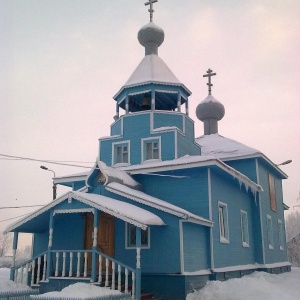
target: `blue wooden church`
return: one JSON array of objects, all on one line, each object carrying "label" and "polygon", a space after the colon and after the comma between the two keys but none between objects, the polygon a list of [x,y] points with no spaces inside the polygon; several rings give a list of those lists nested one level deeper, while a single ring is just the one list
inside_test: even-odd
[{"label": "blue wooden church", "polygon": [[84,282],[107,287],[131,294],[132,299],[141,299],[142,294],[150,293],[155,297],[166,300],[185,299],[187,294],[204,286],[208,280],[224,280],[245,275],[257,270],[278,273],[289,271],[291,266],[287,260],[284,214],[286,207],[283,202],[282,180],[288,177],[279,167],[259,151],[218,134],[218,123],[225,114],[224,106],[211,95],[211,77],[215,75],[209,68],[206,74],[209,90],[208,95],[197,107],[196,115],[204,124],[204,135],[195,139],[194,122],[189,116],[189,97],[192,93],[172,72],[166,64],[158,55],[158,49],[164,40],[164,31],[153,22],[153,3],[158,1],[150,0],[150,22],[138,31],[138,40],[145,49],[145,56],[126,82],[115,95],[116,111],[110,131],[110,136],[99,139],[98,157],[90,172],[55,178],[55,183],[70,187],[70,191],[38,210],[7,228],[7,232],[14,232],[14,253],[17,247],[19,233],[34,233],[33,258],[21,266],[12,265],[11,279],[39,288],[41,293],[60,289],[76,282]]}]

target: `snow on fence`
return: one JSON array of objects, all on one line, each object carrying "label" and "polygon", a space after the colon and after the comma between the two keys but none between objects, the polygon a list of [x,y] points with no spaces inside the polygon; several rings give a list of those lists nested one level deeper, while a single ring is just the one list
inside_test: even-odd
[{"label": "snow on fence", "polygon": [[32,295],[37,295],[39,294],[39,290],[20,290],[18,291],[12,291],[0,292],[0,300],[2,299],[9,300],[28,300],[32,299],[29,297]]},{"label": "snow on fence", "polygon": [[30,299],[33,300],[84,300],[82,299],[87,300],[131,300],[131,294],[129,293],[125,294],[109,295],[105,295],[97,297],[91,297],[83,298],[77,297],[79,298],[63,297],[57,297],[57,296],[54,298],[50,296],[44,295],[46,296],[40,295],[36,295],[30,296]]}]

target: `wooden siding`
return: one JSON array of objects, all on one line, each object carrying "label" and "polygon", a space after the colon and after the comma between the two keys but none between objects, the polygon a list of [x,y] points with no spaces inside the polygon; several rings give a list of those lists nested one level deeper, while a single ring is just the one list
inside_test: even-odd
[{"label": "wooden siding", "polygon": [[[220,268],[232,266],[251,264],[255,263],[255,257],[254,242],[256,233],[253,230],[253,204],[256,205],[255,200],[251,191],[246,192],[243,185],[240,190],[238,181],[229,176],[217,172],[212,170],[211,174],[212,192],[212,210],[214,225],[213,231],[214,243],[214,268]],[[227,204],[229,236],[229,243],[222,243],[220,240],[218,216],[218,202],[220,201]],[[241,209],[247,212],[248,216],[249,242],[249,247],[243,247],[241,235],[241,228],[240,213]]]},{"label": "wooden siding", "polygon": [[[277,211],[271,210],[269,190],[268,175],[270,171],[265,164],[258,163],[259,172],[259,176],[260,184],[263,188],[264,192],[260,193],[261,200],[262,214],[262,224],[264,239],[264,246],[265,250],[266,264],[283,261],[287,261],[287,255],[285,243],[284,244],[284,248],[282,251],[280,248],[279,231],[278,220],[281,220],[284,226],[284,210],[283,206],[282,185],[282,180],[273,173],[275,180],[276,199],[277,205]],[[273,238],[274,245],[273,249],[269,249],[267,234],[267,215],[271,216],[272,220]],[[283,229],[284,241],[286,241],[285,232]]]},{"label": "wooden siding", "polygon": [[210,269],[210,261],[209,232],[209,228],[201,225],[191,223],[183,222],[183,236],[184,268],[184,272],[193,272],[201,270]]}]

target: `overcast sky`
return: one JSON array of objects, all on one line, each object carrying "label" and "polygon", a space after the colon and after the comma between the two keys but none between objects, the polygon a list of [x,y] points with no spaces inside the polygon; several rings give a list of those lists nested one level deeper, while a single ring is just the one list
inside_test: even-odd
[{"label": "overcast sky", "polygon": [[[137,41],[137,31],[149,21],[149,14],[143,0],[39,0],[0,0],[0,154],[46,160],[94,162],[98,152],[98,138],[108,135],[115,111],[115,102],[112,98],[127,80],[144,55],[144,49]],[[284,202],[293,209],[300,190],[300,98],[300,17],[300,0],[243,0],[160,0],[154,6],[154,22],[165,30],[165,41],[159,49],[159,55],[176,75],[193,93],[190,99],[190,115],[195,122],[196,136],[203,135],[203,124],[195,116],[195,108],[207,95],[206,80],[202,76],[209,67],[217,73],[213,78],[213,96],[224,104],[226,113],[219,125],[219,134],[260,150],[276,164],[292,158],[292,163],[281,168],[290,176],[284,183]],[[40,169],[41,163],[52,169],[60,176],[89,170],[83,168],[69,167],[22,160],[7,160],[0,156],[0,207],[9,206],[46,204],[52,200],[52,173]],[[34,208],[22,209],[0,209],[0,231],[13,221],[2,221],[33,211]],[[64,193],[66,189],[58,187],[58,194]]]}]

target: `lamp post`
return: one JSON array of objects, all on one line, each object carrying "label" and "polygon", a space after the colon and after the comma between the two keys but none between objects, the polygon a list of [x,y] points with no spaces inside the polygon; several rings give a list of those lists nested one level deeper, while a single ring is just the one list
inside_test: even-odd
[{"label": "lamp post", "polygon": [[287,160],[281,163],[276,165],[277,166],[289,164],[293,161],[291,160]]},{"label": "lamp post", "polygon": [[[53,200],[57,199],[56,198],[56,192],[57,188],[55,182],[54,184],[54,179],[53,182]],[[40,166],[41,169],[46,170],[52,172],[53,172],[54,177],[56,177],[55,172],[53,170],[49,169],[46,167],[42,165],[43,166]]]}]

